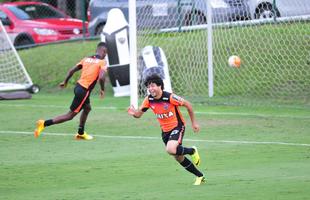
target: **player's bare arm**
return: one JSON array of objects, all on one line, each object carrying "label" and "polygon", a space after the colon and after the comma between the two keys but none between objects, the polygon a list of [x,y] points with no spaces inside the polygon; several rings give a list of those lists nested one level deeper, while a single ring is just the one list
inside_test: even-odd
[{"label": "player's bare arm", "polygon": [[79,71],[82,67],[82,65],[78,65],[74,67],[69,70],[66,76],[64,81],[59,84],[59,87],[64,88],[66,87],[68,82],[75,72]]},{"label": "player's bare arm", "polygon": [[100,86],[100,98],[104,98],[104,96],[105,92],[104,94],[105,86],[105,70],[101,69],[99,75],[98,81]]},{"label": "player's bare arm", "polygon": [[190,117],[192,123],[192,127],[194,131],[195,132],[199,132],[200,128],[198,123],[197,122],[195,118],[195,116],[191,103],[186,100],[184,100],[184,108],[185,106],[187,110]]},{"label": "player's bare arm", "polygon": [[127,111],[129,115],[130,115],[136,118],[140,118],[143,114],[144,113],[141,108],[137,109],[136,110],[132,104],[128,109]]}]

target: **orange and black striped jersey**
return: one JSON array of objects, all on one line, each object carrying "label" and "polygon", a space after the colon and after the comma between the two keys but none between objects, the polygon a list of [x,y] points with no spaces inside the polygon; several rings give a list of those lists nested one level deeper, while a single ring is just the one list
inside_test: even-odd
[{"label": "orange and black striped jersey", "polygon": [[172,130],[174,128],[179,125],[185,125],[185,122],[183,117],[180,111],[178,106],[183,106],[184,104],[184,100],[180,97],[174,94],[167,92],[164,91],[161,98],[159,99],[155,99],[150,95],[145,98],[142,104],[141,108],[143,112],[145,112],[150,108],[151,108],[156,116],[159,123],[164,133]]},{"label": "orange and black striped jersey", "polygon": [[102,69],[106,72],[107,71],[107,67],[106,62],[107,61],[99,59],[95,56],[91,56],[93,57],[87,57],[81,60],[77,65],[78,66],[82,66],[81,76],[77,82],[82,86],[87,89],[91,86],[94,86],[99,76],[100,70],[101,69]]}]

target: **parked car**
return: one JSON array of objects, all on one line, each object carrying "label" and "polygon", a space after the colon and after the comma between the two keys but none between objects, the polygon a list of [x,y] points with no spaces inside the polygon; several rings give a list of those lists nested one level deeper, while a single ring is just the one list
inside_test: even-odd
[{"label": "parked car", "polygon": [[[207,6],[205,0],[157,0],[156,2],[148,0],[136,0],[137,20],[137,24],[138,28],[142,24],[155,28],[165,28],[189,25],[202,24],[207,23]],[[89,20],[89,29],[90,35],[99,35],[101,32],[107,20],[107,16],[110,9],[115,8],[121,9],[128,22],[128,0],[91,0],[89,4],[88,16]],[[249,7],[246,0],[211,0],[211,4],[213,13],[212,22],[220,22],[231,21],[250,18]]]},{"label": "parked car", "polygon": [[[46,3],[34,2],[14,2],[10,3],[0,3],[0,18],[14,45],[18,46],[51,42],[70,39],[83,37],[83,24],[82,20],[72,18],[65,14],[59,10]],[[86,35],[88,34],[87,29],[87,22],[84,29]]]},{"label": "parked car", "polygon": [[[310,15],[310,1],[308,0],[249,0],[249,4],[253,19],[273,18],[274,16],[279,17],[299,16],[302,15]],[[273,7],[273,3],[275,3],[275,6],[273,10]]]}]

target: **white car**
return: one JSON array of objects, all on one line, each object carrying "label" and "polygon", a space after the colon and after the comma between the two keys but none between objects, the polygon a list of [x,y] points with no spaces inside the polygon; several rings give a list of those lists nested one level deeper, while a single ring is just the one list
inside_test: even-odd
[{"label": "white car", "polygon": [[[254,19],[273,18],[274,16],[279,17],[289,17],[293,16],[310,15],[310,0],[249,0],[249,5],[251,12],[251,18]],[[273,7],[273,3],[275,3],[274,9]]]},{"label": "white car", "polygon": [[[144,25],[142,26],[148,25],[153,28],[169,28],[183,26],[187,26],[207,23],[207,4],[206,0],[136,0],[137,20],[137,26]],[[108,11],[113,8],[119,8],[124,14],[127,21],[128,21],[128,0],[90,0],[88,13],[90,21],[89,24],[89,31],[91,35],[96,35],[100,34],[107,20]],[[212,14],[212,19],[214,23],[249,19],[250,17],[249,8],[247,2],[249,0],[211,0]]]}]

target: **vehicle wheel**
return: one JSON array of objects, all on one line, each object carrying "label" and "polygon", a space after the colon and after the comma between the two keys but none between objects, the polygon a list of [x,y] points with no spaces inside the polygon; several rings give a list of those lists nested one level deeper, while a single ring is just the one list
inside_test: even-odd
[{"label": "vehicle wheel", "polygon": [[279,17],[280,17],[280,13],[279,12],[276,8],[274,11],[271,4],[265,4],[267,3],[260,5],[256,10],[255,17],[256,19],[260,19],[273,18],[274,16]]},{"label": "vehicle wheel", "polygon": [[101,24],[96,27],[95,34],[97,36],[101,34],[105,24],[104,22],[103,24]]},{"label": "vehicle wheel", "polygon": [[14,46],[22,46],[34,44],[34,42],[31,38],[27,37],[21,37],[19,38],[15,41]]},{"label": "vehicle wheel", "polygon": [[189,13],[185,15],[185,24],[186,26],[195,25],[205,24],[207,23],[207,19],[204,14],[198,11],[194,11],[194,12]]},{"label": "vehicle wheel", "polygon": [[28,87],[27,91],[34,94],[39,92],[40,91],[40,87],[37,85],[36,84],[32,85],[29,89]]}]

